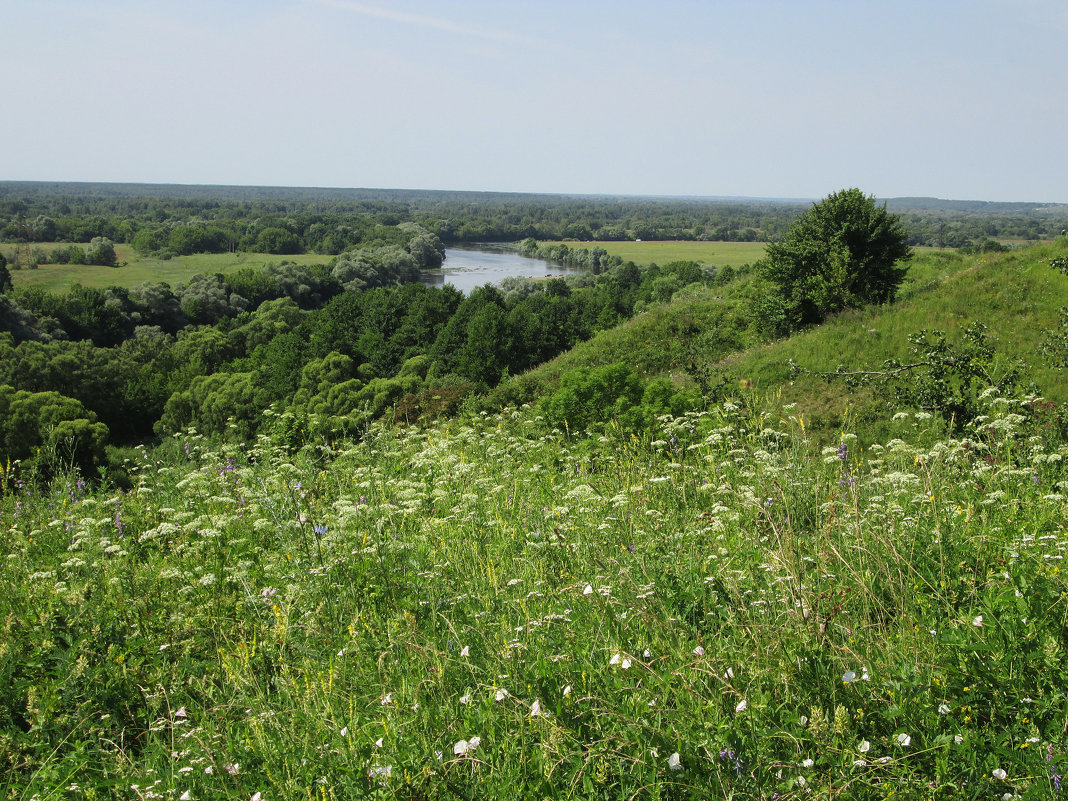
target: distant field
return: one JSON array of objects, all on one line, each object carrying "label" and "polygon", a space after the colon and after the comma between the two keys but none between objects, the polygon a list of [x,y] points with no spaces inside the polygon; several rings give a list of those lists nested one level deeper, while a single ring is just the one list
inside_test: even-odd
[{"label": "distant field", "polygon": [[[706,264],[736,267],[759,260],[764,254],[767,243],[757,242],[654,241],[646,242],[623,241],[593,242],[567,241],[563,243],[572,248],[584,248],[601,247],[612,255],[617,255],[625,261],[632,261],[637,264],[663,264],[680,260],[690,260]],[[554,242],[541,242],[538,244],[558,244]]]},{"label": "distant field", "polygon": [[[65,292],[74,282],[89,287],[101,288],[111,286],[134,287],[146,281],[167,283],[173,285],[187,281],[195,274],[230,273],[247,267],[261,268],[267,264],[289,261],[307,265],[328,263],[332,257],[319,254],[287,255],[283,256],[249,252],[177,256],[169,260],[141,257],[129,245],[117,244],[115,248],[119,263],[126,265],[115,268],[90,265],[41,265],[36,269],[11,270],[12,281],[16,288],[40,287],[55,292]],[[14,245],[0,245],[0,252],[10,254],[14,249]],[[50,250],[58,245],[52,243],[37,246]]]}]

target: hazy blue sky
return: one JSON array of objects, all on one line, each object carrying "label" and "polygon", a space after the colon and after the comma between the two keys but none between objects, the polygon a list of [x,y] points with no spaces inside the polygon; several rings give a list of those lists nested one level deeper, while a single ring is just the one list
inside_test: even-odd
[{"label": "hazy blue sky", "polygon": [[0,54],[5,68],[0,87],[0,179],[124,181],[678,195],[733,195],[816,198],[852,185],[877,196],[927,195],[955,199],[1068,201],[1068,2],[1064,0],[686,0],[630,1],[396,0],[0,0]]}]

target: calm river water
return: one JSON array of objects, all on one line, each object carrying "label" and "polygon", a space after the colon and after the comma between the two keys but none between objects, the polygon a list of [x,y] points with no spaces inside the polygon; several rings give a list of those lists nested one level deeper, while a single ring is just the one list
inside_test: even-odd
[{"label": "calm river water", "polygon": [[531,278],[542,278],[548,275],[557,276],[578,272],[540,260],[528,258],[509,251],[472,250],[448,248],[443,266],[440,270],[423,272],[423,284],[432,287],[450,284],[467,296],[475,288],[488,284],[498,284],[502,279],[512,276],[519,276]]}]

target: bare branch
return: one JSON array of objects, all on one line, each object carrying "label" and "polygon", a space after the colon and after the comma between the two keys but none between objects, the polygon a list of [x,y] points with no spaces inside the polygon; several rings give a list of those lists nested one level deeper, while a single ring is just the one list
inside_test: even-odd
[{"label": "bare branch", "polygon": [[904,372],[919,367],[927,367],[932,366],[930,362],[920,362],[902,366],[891,370],[875,371],[851,371],[847,372],[833,371],[811,371],[794,365],[794,370],[798,373],[826,377],[876,376],[889,376]]}]

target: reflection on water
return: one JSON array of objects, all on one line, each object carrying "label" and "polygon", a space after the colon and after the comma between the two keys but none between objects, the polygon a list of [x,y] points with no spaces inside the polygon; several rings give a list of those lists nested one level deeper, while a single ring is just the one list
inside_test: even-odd
[{"label": "reflection on water", "polygon": [[423,272],[423,284],[432,287],[450,284],[467,296],[475,288],[488,284],[497,284],[505,278],[512,276],[542,278],[548,275],[557,276],[579,272],[540,260],[521,256],[513,252],[454,249],[449,247],[446,251],[446,258],[441,269]]}]

